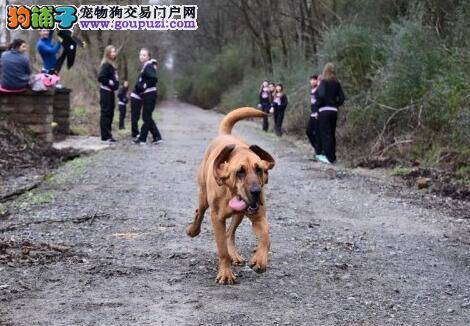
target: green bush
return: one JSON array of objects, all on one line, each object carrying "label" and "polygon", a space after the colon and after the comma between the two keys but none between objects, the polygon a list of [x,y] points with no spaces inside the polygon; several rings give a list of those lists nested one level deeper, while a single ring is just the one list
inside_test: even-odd
[{"label": "green bush", "polygon": [[441,71],[445,54],[438,38],[434,31],[427,27],[411,22],[405,22],[401,24],[393,24],[391,27],[391,33],[388,39],[388,50],[386,64],[374,81],[373,90],[379,101],[393,107],[400,108],[418,101],[429,92],[434,79]]},{"label": "green bush", "polygon": [[221,97],[220,110],[227,112],[235,108],[246,106],[252,106],[256,107],[259,101],[258,91],[261,82],[260,77],[263,74],[259,71],[258,71],[247,74],[246,75],[242,82],[229,88]]},{"label": "green bush", "polygon": [[276,64],[272,75],[268,76],[260,70],[255,69],[243,71],[246,61],[235,48],[227,48],[210,64],[197,64],[188,77],[177,80],[175,85],[181,99],[208,108],[219,105],[220,109],[227,112],[237,107],[258,105],[258,92],[261,81],[265,79],[283,83],[289,100],[284,127],[291,133],[296,133],[304,137],[304,130],[310,113],[308,77],[314,73],[320,74],[324,64],[330,61],[336,64],[338,77],[342,84],[348,99],[340,111],[337,131],[338,147],[342,159],[351,162],[359,162],[381,154],[399,161],[418,160],[424,165],[450,167],[462,179],[469,180],[470,134],[470,55],[463,42],[461,46],[448,46],[432,27],[427,27],[420,22],[404,20],[393,24],[385,32],[353,24],[348,24],[335,27],[323,34],[314,65],[300,61],[288,69]]},{"label": "green bush", "polygon": [[183,100],[205,108],[212,108],[220,102],[222,94],[234,85],[238,83],[243,79],[244,67],[246,64],[247,58],[240,47],[230,47],[225,49],[210,63],[205,62],[195,63],[190,72],[184,76],[177,78],[175,82],[175,87],[179,98]]},{"label": "green bush", "polygon": [[324,66],[328,62],[334,62],[337,67],[337,72],[346,86],[348,87],[350,92],[359,92],[364,90],[369,87],[372,79],[378,70],[384,63],[386,55],[386,47],[384,37],[378,32],[366,27],[351,24],[334,27],[324,34],[318,52],[318,56],[320,67]]}]

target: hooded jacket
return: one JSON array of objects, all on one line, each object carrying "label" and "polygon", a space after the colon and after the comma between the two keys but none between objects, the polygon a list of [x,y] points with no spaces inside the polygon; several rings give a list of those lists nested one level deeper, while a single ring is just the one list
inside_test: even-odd
[{"label": "hooded jacket", "polygon": [[50,31],[48,38],[42,38],[38,40],[37,45],[37,49],[40,54],[43,61],[44,69],[48,71],[56,70],[57,66],[57,58],[56,56],[59,51],[61,47],[61,43],[59,42],[53,43],[52,40],[53,35],[53,31]]},{"label": "hooded jacket", "polygon": [[26,56],[17,50],[8,50],[2,54],[0,61],[0,85],[4,88],[14,90],[22,89],[28,87],[31,71],[29,60]]}]

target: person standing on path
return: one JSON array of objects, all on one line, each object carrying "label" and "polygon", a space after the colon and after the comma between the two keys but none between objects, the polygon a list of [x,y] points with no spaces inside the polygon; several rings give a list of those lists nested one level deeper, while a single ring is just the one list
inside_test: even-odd
[{"label": "person standing on path", "polygon": [[153,137],[152,143],[157,144],[162,143],[162,137],[153,119],[152,115],[155,108],[157,96],[157,90],[156,85],[158,80],[157,77],[157,61],[151,57],[151,53],[148,49],[144,48],[140,51],[139,59],[143,66],[136,83],[133,94],[134,108],[140,112],[140,106],[142,106],[142,112],[143,124],[139,136],[134,141],[135,144],[146,143],[149,131]]},{"label": "person standing on path", "polygon": [[319,122],[318,118],[318,113],[315,112],[315,105],[316,101],[315,94],[318,88],[320,81],[320,77],[317,75],[312,75],[310,78],[310,84],[311,88],[310,92],[310,96],[311,114],[310,114],[307,126],[306,131],[307,136],[311,144],[315,151],[315,155],[322,155],[323,151],[321,146],[320,133]]},{"label": "person standing on path", "polygon": [[273,109],[275,125],[275,134],[279,137],[281,137],[283,132],[282,129],[282,125],[284,118],[286,107],[287,109],[288,101],[287,97],[284,93],[284,88],[282,84],[277,84],[273,99]]},{"label": "person standing on path", "polygon": [[117,141],[112,137],[112,125],[115,107],[115,91],[119,88],[119,84],[116,64],[117,52],[115,47],[109,44],[105,49],[103,57],[99,71],[98,80],[100,83],[100,102],[101,112],[100,121],[101,137],[102,141],[115,142]]},{"label": "person standing on path", "polygon": [[318,155],[317,158],[321,162],[333,164],[336,160],[336,140],[335,135],[338,111],[338,108],[344,104],[345,96],[340,83],[334,75],[334,69],[335,67],[333,63],[327,63],[324,68],[321,81],[315,94],[316,101],[314,105],[315,109],[315,113],[318,113],[320,126],[320,133],[321,145],[325,155]]},{"label": "person standing on path", "polygon": [[[271,96],[272,94],[269,89],[269,82],[266,80],[264,80],[260,88],[259,97],[259,108],[261,108],[263,112],[268,113],[270,109],[271,105]],[[264,116],[266,117],[263,117],[263,123],[262,127],[263,131],[267,132],[269,128],[269,125],[268,116]]]},{"label": "person standing on path", "polygon": [[120,112],[119,119],[119,129],[125,129],[125,125],[126,108],[128,101],[127,93],[128,91],[128,81],[126,80],[123,82],[123,86],[119,89],[118,94],[118,100],[119,114]]},{"label": "person standing on path", "polygon": [[274,113],[273,102],[276,91],[276,86],[274,82],[269,82],[268,89],[269,89],[270,97],[270,106],[269,113],[273,115],[273,116],[274,126],[275,124],[275,117],[273,113]]}]

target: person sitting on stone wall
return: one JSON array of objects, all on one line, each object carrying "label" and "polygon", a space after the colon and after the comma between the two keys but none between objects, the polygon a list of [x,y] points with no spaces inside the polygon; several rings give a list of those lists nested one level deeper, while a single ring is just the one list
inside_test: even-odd
[{"label": "person sitting on stone wall", "polygon": [[7,91],[18,91],[26,89],[29,84],[31,72],[30,62],[26,54],[28,47],[27,43],[21,39],[14,39],[12,43],[9,45],[8,50],[3,53],[0,60],[0,89]]}]

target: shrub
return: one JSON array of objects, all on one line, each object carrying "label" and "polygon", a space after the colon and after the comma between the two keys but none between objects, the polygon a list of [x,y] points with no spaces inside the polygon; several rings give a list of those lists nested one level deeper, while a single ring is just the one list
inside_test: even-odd
[{"label": "shrub", "polygon": [[188,74],[179,78],[175,81],[175,85],[177,92],[179,98],[186,101],[205,108],[211,108],[215,106],[220,102],[222,94],[234,85],[241,81],[243,78],[244,67],[246,62],[246,57],[240,47],[230,47],[225,49],[210,63],[204,62],[196,63]]},{"label": "shrub", "polygon": [[324,66],[326,62],[332,62],[336,63],[338,75],[349,89],[349,91],[354,93],[362,91],[369,87],[372,80],[375,74],[384,62],[386,53],[385,42],[383,36],[377,32],[369,28],[352,24],[336,26],[332,28],[324,34],[318,52],[318,56],[320,67]]}]

